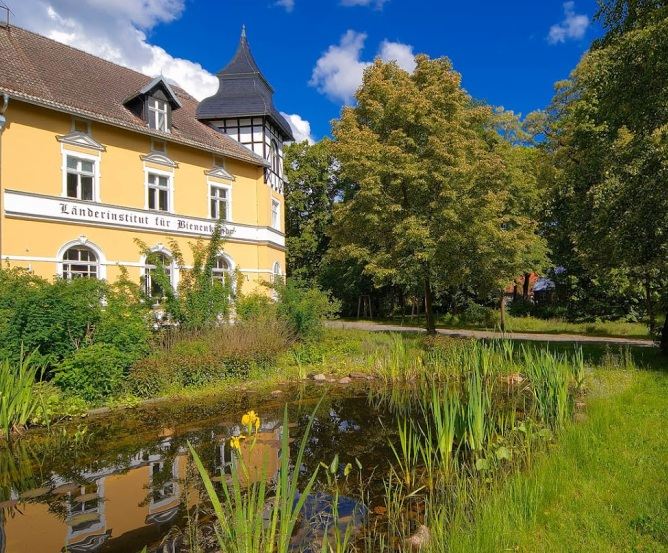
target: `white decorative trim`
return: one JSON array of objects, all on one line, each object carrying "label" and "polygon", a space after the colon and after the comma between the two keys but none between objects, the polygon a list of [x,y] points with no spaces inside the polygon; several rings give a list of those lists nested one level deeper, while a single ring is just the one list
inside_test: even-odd
[{"label": "white decorative trim", "polygon": [[65,135],[56,136],[56,139],[62,144],[66,144],[86,148],[93,149],[101,152],[106,151],[106,147],[95,140],[88,134],[78,131],[73,131]]},{"label": "white decorative trim", "polygon": [[209,170],[204,173],[208,176],[222,179],[227,180],[235,181],[236,179],[234,176],[223,168],[218,166],[217,166]]},{"label": "white decorative trim", "polygon": [[[209,238],[216,226],[212,219],[184,216],[162,212],[105,204],[10,190],[4,190],[2,205],[4,209],[5,216],[31,220],[58,221],[71,225],[82,225],[104,227],[119,230],[135,230],[173,236],[182,235]],[[225,223],[222,228],[222,233],[228,241],[246,243],[265,243],[280,248],[285,248],[285,238],[284,234],[268,226],[258,226],[234,223]]]},{"label": "white decorative trim", "polygon": [[[281,204],[280,200],[272,196],[270,204],[270,226],[276,230],[280,232],[282,229],[283,225]],[[277,214],[278,226],[274,226],[273,221],[273,210],[274,203],[278,206]]]},{"label": "white decorative trim", "polygon": [[61,246],[56,254],[57,272],[58,276],[63,277],[63,257],[66,251],[71,248],[77,246],[82,246],[88,248],[94,252],[97,257],[98,273],[98,279],[102,280],[106,279],[106,269],[107,263],[106,258],[101,248],[94,243],[89,241],[85,235],[81,235],[76,239],[70,241]]},{"label": "white decorative trim", "polygon": [[165,153],[156,152],[152,152],[148,154],[140,155],[140,159],[144,162],[149,162],[173,168],[178,168],[178,163],[170,159]]}]

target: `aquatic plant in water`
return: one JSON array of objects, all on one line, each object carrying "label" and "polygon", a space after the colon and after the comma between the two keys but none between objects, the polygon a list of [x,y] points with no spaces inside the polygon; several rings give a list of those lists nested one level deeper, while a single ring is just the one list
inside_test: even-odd
[{"label": "aquatic plant in water", "polygon": [[22,431],[38,412],[43,413],[43,418],[48,418],[40,395],[36,393],[36,383],[41,375],[42,368],[36,364],[32,354],[26,356],[22,354],[19,361],[15,363],[8,359],[4,359],[0,364],[0,426],[6,438],[9,439],[12,431]]}]

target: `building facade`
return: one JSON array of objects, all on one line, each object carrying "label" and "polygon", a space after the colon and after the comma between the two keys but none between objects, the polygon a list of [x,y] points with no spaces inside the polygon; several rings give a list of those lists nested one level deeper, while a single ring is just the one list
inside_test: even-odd
[{"label": "building facade", "polygon": [[[285,271],[285,254],[282,151],[284,142],[293,139],[289,125],[272,104],[273,91],[253,60],[244,32],[233,60],[219,74],[219,91],[201,103],[161,77],[152,78],[14,26],[0,26],[0,71],[0,257],[3,267],[24,267],[43,277],[116,279],[125,269],[131,278],[150,286],[151,270],[157,256],[164,264],[176,289],[181,272],[192,266],[191,242],[209,239],[219,219],[225,241],[213,271],[219,276],[240,269],[249,290]],[[185,257],[179,266],[170,245],[176,244]],[[146,245],[151,253],[142,250],[137,241]]]}]

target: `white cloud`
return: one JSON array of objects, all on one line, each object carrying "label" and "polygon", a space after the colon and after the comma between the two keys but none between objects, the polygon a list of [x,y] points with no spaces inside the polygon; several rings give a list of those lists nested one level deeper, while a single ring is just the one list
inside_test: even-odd
[{"label": "white cloud", "polygon": [[384,40],[380,45],[379,56],[383,61],[396,61],[399,66],[407,72],[412,73],[416,67],[415,56],[412,46],[406,44]]},{"label": "white cloud", "polygon": [[309,121],[305,120],[298,114],[288,114],[281,111],[281,114],[288,122],[292,130],[296,142],[300,142],[307,140],[309,144],[313,144],[315,141],[311,133],[311,129]]},{"label": "white cloud", "polygon": [[278,6],[282,7],[288,12],[292,12],[294,8],[295,4],[295,0],[276,0],[275,4]]},{"label": "white cloud", "polygon": [[339,100],[347,103],[351,102],[355,92],[361,83],[364,69],[371,63],[360,61],[360,54],[367,36],[365,33],[359,33],[349,29],[342,37],[339,45],[331,45],[328,49],[317,61],[309,84],[318,88],[319,91],[325,94],[333,100]]},{"label": "white cloud", "polygon": [[[338,45],[330,45],[326,52],[317,60],[309,84],[328,96],[331,100],[346,103],[351,103],[357,90],[362,82],[364,70],[373,62],[361,60],[361,54],[367,35],[349,29],[342,37]],[[391,42],[386,40],[381,43],[378,55],[383,61],[396,61],[401,68],[410,72],[414,70],[415,64],[412,46],[397,42]]]},{"label": "white cloud", "polygon": [[348,7],[357,6],[366,6],[364,7],[372,6],[379,10],[382,9],[383,5],[390,0],[341,0],[341,5]]},{"label": "white cloud", "polygon": [[564,19],[559,23],[551,26],[547,37],[548,42],[553,45],[566,42],[569,39],[581,39],[585,34],[590,24],[590,20],[588,16],[583,14],[576,14],[574,8],[576,4],[572,1],[568,1],[563,4],[564,14]]},{"label": "white cloud", "polygon": [[158,24],[171,22],[180,17],[184,8],[184,0],[81,0],[77,1],[67,0],[18,0],[11,5],[16,24],[53,39],[70,45],[151,76],[162,74],[171,81],[175,82],[196,98],[201,99],[217,91],[218,79],[199,64],[186,59],[174,57],[162,48],[148,42],[147,33]]}]

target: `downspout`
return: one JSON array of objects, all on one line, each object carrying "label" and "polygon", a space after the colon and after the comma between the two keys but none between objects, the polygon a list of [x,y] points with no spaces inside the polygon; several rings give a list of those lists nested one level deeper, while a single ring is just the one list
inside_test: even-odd
[{"label": "downspout", "polygon": [[6,93],[2,93],[2,100],[0,103],[0,266],[1,268],[2,256],[3,231],[2,224],[2,213],[4,209],[3,204],[3,184],[4,186],[2,168],[2,135],[7,123],[5,115],[9,102],[9,95]]}]

